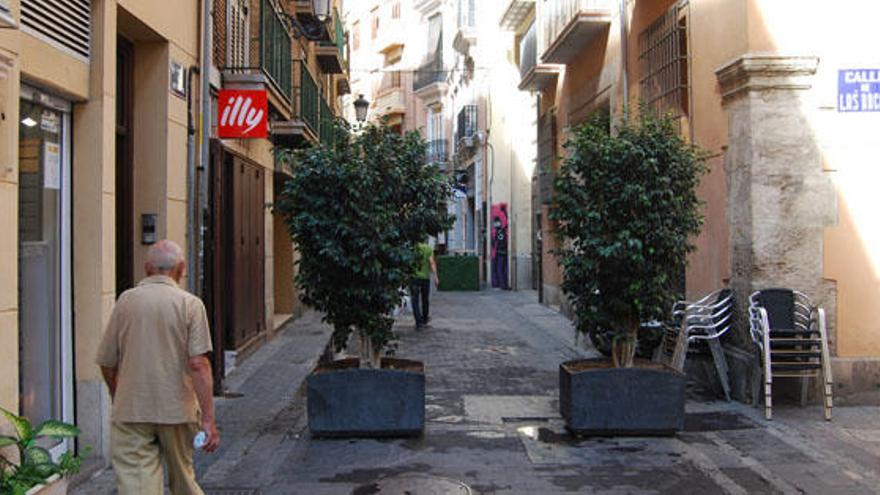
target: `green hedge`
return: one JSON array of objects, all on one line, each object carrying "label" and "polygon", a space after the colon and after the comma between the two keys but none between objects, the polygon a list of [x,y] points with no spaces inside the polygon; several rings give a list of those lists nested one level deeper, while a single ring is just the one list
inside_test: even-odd
[{"label": "green hedge", "polygon": [[479,291],[479,258],[476,256],[439,256],[437,259],[437,268],[440,285],[438,290],[445,291]]}]

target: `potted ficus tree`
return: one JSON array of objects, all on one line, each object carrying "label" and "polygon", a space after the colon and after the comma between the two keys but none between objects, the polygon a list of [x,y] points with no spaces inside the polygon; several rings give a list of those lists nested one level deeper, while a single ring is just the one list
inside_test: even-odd
[{"label": "potted ficus tree", "polygon": [[610,358],[566,362],[560,366],[560,410],[570,429],[585,434],[670,434],[682,428],[684,419],[685,379],[681,373],[635,357],[639,330],[644,322],[664,319],[677,295],[674,286],[684,268],[687,254],[693,249],[692,237],[699,232],[702,221],[695,189],[704,170],[704,153],[681,139],[671,119],[655,118],[649,109],[642,108],[635,122],[619,122],[612,131],[608,118],[598,117],[575,129],[565,146],[568,152],[555,182],[556,203],[550,217],[558,222],[557,233],[562,247],[555,252],[563,272],[562,289],[570,301],[577,332],[613,334]]},{"label": "potted ficus tree", "polygon": [[[55,420],[48,420],[34,427],[27,418],[20,417],[0,407],[0,413],[12,427],[14,435],[0,435],[0,493],[14,495],[51,495],[67,493],[67,476],[78,472],[82,463],[82,457],[69,452],[64,453],[56,461],[45,447],[41,445],[41,441],[50,439],[61,440],[77,437],[81,431],[73,425]],[[8,449],[5,454],[2,449]]]},{"label": "potted ficus tree", "polygon": [[324,313],[324,321],[334,326],[333,341],[338,352],[346,347],[352,334],[357,337],[358,358],[340,360],[321,366],[306,380],[310,432],[320,436],[420,434],[424,427],[424,369],[420,362],[381,356],[395,338],[392,314],[417,267],[417,244],[448,228],[451,222],[444,205],[451,192],[451,182],[436,166],[426,163],[426,142],[415,132],[400,134],[385,126],[369,125],[353,136],[337,127],[335,143],[294,152],[282,152],[281,158],[290,164],[292,173],[273,208],[282,216],[300,255],[297,279],[304,303]]}]

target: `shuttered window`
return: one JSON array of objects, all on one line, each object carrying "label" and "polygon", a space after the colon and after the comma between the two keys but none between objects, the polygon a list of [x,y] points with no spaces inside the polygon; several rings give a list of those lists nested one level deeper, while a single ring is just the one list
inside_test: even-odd
[{"label": "shuttered window", "polygon": [[227,17],[227,40],[228,44],[227,51],[227,66],[236,68],[249,67],[249,45],[248,12],[248,4],[247,0],[231,0],[227,5],[228,10]]},{"label": "shuttered window", "polygon": [[23,30],[71,52],[77,56],[88,61],[90,54],[90,39],[91,19],[90,4],[89,0],[21,0],[21,22]]},{"label": "shuttered window", "polygon": [[12,12],[10,12],[9,4],[8,0],[0,0],[0,14],[6,14],[8,15]]}]

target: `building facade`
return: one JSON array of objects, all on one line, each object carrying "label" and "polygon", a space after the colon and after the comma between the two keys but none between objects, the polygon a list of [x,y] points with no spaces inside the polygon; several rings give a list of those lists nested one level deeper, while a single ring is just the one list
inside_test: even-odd
[{"label": "building facade", "polygon": [[[171,9],[163,2],[116,0],[0,0],[0,210],[5,231],[0,240],[0,333],[0,406],[38,421],[53,418],[77,423],[83,432],[77,444],[92,446],[95,461],[105,462],[109,443],[109,399],[93,357],[117,296],[142,278],[145,250],[158,239],[169,238],[183,246],[190,261],[186,287],[204,297],[211,307],[216,366],[222,379],[224,357],[240,359],[243,352],[271,336],[282,320],[299,312],[292,280],[295,251],[279,222],[266,207],[286,174],[273,157],[277,146],[299,147],[330,138],[328,122],[340,115],[338,95],[347,91],[345,38],[335,1],[329,14],[318,19],[311,1],[210,1],[209,32],[213,63],[206,67],[199,60],[208,53],[202,46],[204,4],[195,0],[180,0]],[[233,88],[265,88],[269,97],[269,138],[220,140],[215,127],[218,91]],[[207,73],[212,114],[202,114],[200,76]],[[72,441],[53,445],[54,454],[76,447]],[[313,26],[312,40],[293,34]]]},{"label": "building facade", "polygon": [[[436,239],[440,250],[451,254],[475,255],[479,257],[480,280],[485,284],[526,289],[532,288],[532,225],[530,184],[534,162],[535,100],[529,93],[509,85],[518,69],[512,48],[513,34],[499,25],[500,4],[468,0],[397,0],[392,2],[349,2],[345,17],[355,62],[352,68],[352,98],[362,93],[370,102],[369,119],[374,122],[382,121],[402,131],[419,131],[428,143],[428,161],[438,164],[459,183],[449,207],[456,220],[453,228]],[[505,248],[495,249],[500,241],[493,238],[493,211],[502,212]],[[506,268],[503,283],[493,283],[493,266],[500,251]]]},{"label": "building facade", "polygon": [[[845,10],[815,2],[764,0],[707,1],[510,0],[507,11],[535,12],[535,19],[523,32],[535,31],[536,53],[519,51],[534,67],[524,71],[520,84],[533,88],[540,97],[537,191],[543,244],[542,289],[546,303],[566,306],[559,289],[560,271],[551,253],[556,241],[547,215],[552,207],[552,176],[559,165],[567,132],[596,112],[610,113],[614,119],[636,111],[639,103],[677,119],[682,135],[709,152],[709,170],[698,189],[706,221],[686,270],[686,292],[691,298],[729,284],[735,289],[742,310],[751,291],[771,287],[788,287],[802,291],[828,311],[834,375],[838,394],[853,394],[875,388],[880,374],[880,332],[875,301],[880,294],[878,225],[870,218],[880,205],[868,186],[876,176],[871,164],[879,143],[868,135],[877,122],[875,75],[879,57],[869,47],[870,20],[879,8],[871,2],[855,0],[846,4],[865,15],[849,17]],[[750,352],[747,324],[727,341],[740,397],[745,393]]]}]

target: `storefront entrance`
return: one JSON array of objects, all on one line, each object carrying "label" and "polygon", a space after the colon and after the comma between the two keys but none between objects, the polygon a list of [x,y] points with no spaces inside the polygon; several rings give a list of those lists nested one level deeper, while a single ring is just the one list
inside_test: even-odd
[{"label": "storefront entrance", "polygon": [[[73,422],[73,403],[71,278],[70,106],[68,102],[25,86],[22,90],[19,130],[19,192],[18,211],[19,265],[19,368],[20,412],[35,424],[51,419]],[[70,447],[66,442],[54,442],[47,445],[56,456]]]}]

